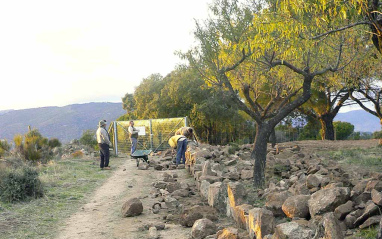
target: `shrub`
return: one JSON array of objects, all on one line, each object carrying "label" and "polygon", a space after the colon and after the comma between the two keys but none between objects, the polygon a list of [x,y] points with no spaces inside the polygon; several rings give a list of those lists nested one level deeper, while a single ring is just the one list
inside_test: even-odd
[{"label": "shrub", "polygon": [[62,145],[60,141],[56,138],[53,138],[49,140],[48,143],[49,147],[53,148],[58,147],[60,147]]},{"label": "shrub", "polygon": [[336,139],[338,140],[342,140],[346,139],[353,133],[354,129],[354,125],[351,125],[353,124],[347,122],[335,121],[333,124],[335,129],[336,135]]},{"label": "shrub", "polygon": [[44,160],[47,161],[48,159],[52,154],[51,150],[48,146],[49,141],[41,135],[37,129],[32,129],[34,130],[31,130],[23,136],[17,134],[14,138],[16,149],[17,152],[20,153],[23,158],[30,161],[36,161],[34,162],[40,161],[44,156]]},{"label": "shrub", "polygon": [[375,139],[381,139],[382,137],[382,131],[376,131],[372,134],[372,138]]},{"label": "shrub", "polygon": [[71,154],[73,158],[82,158],[84,154],[83,153],[82,151],[78,150],[76,151]]},{"label": "shrub", "polygon": [[240,149],[239,148],[238,144],[234,143],[230,143],[230,145],[228,149],[228,153],[231,154],[235,154],[236,151]]},{"label": "shrub", "polygon": [[80,140],[79,140],[82,145],[85,145],[90,147],[94,149],[98,146],[97,141],[95,137],[95,131],[91,130],[87,130],[85,131],[84,131],[82,136],[81,136]]},{"label": "shrub", "polygon": [[28,166],[23,166],[22,168],[18,169],[9,170],[4,172],[4,170],[0,175],[0,196],[3,201],[10,202],[21,201],[25,200],[29,198],[37,198],[43,196],[43,186],[41,182],[38,177],[38,173],[36,169],[32,167]]},{"label": "shrub", "polygon": [[11,149],[11,145],[6,141],[8,140],[0,140],[0,157],[2,157],[6,155],[9,151]]}]

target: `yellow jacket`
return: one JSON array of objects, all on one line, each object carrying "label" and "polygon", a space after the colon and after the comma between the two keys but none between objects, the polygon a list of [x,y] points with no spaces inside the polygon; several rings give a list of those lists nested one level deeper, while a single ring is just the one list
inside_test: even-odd
[{"label": "yellow jacket", "polygon": [[171,147],[175,149],[176,147],[177,149],[177,143],[179,139],[183,138],[183,140],[187,138],[186,137],[182,135],[174,135],[176,136],[172,136],[169,140],[168,142]]}]

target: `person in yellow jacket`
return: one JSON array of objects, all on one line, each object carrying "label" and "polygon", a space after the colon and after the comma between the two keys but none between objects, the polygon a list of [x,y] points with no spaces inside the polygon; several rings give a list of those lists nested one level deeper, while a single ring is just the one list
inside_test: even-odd
[{"label": "person in yellow jacket", "polygon": [[185,154],[185,153],[187,149],[187,139],[185,136],[181,135],[175,135],[170,138],[168,142],[171,147],[175,149],[177,149],[176,158],[176,166],[177,166],[182,163],[183,164],[185,164],[185,159],[186,161]]}]

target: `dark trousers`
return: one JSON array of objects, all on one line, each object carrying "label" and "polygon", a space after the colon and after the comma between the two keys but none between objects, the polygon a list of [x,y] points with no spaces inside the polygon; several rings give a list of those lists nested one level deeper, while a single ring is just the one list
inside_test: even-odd
[{"label": "dark trousers", "polygon": [[109,145],[107,144],[98,144],[100,149],[100,168],[108,167],[109,165],[109,156],[110,158]]},{"label": "dark trousers", "polygon": [[182,140],[184,141],[178,141],[177,144],[177,148],[176,161],[176,165],[181,164],[185,164],[185,159],[186,161],[185,154],[185,153],[187,149],[187,139]]}]

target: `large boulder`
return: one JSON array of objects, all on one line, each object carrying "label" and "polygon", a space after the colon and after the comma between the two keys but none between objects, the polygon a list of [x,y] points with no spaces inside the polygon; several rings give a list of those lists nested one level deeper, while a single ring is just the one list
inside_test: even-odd
[{"label": "large boulder", "polygon": [[212,207],[214,208],[221,213],[226,213],[227,205],[227,186],[225,182],[218,182],[214,183],[209,186],[208,195],[208,204]]},{"label": "large boulder", "polygon": [[337,207],[342,204],[343,204],[349,200],[350,196],[350,192],[349,188],[345,187],[337,187],[339,188],[334,188],[322,189],[318,191],[311,195],[311,197],[308,202],[309,206],[309,210],[312,217],[316,215],[321,215],[327,212],[331,212]]},{"label": "large boulder", "polygon": [[308,189],[315,188],[317,188],[321,186],[322,177],[318,175],[314,174],[309,174],[306,178],[306,185]]},{"label": "large boulder", "polygon": [[373,203],[375,202],[369,201],[367,204],[363,214],[359,217],[357,219],[354,223],[355,225],[359,225],[363,223],[366,220],[372,216],[377,215],[380,211],[379,207],[378,206]]},{"label": "large boulder", "polygon": [[203,149],[198,151],[197,151],[195,155],[195,158],[198,158],[196,159],[201,158],[208,159],[212,158],[212,154],[211,151],[210,151],[207,149]]},{"label": "large boulder", "polygon": [[194,225],[195,221],[203,218],[203,215],[201,211],[201,207],[197,205],[189,209],[185,210],[183,214],[181,215],[180,224],[183,226],[187,227],[191,227]]},{"label": "large boulder", "polygon": [[249,212],[253,207],[252,205],[246,204],[241,204],[243,205],[239,205],[232,209],[232,217],[233,217],[235,222],[236,222],[237,227],[244,229],[247,229],[248,223],[248,218]]},{"label": "large boulder", "polygon": [[361,225],[358,227],[361,229],[369,228],[374,225],[378,225],[382,218],[382,215],[376,215],[374,216],[373,216],[369,218]]},{"label": "large boulder", "polygon": [[210,184],[207,180],[203,180],[202,182],[201,180],[200,187],[200,194],[202,198],[207,200],[208,198],[208,196]]},{"label": "large boulder", "polygon": [[299,223],[297,222],[299,221],[293,221],[291,222],[283,223],[276,226],[272,239],[311,239],[313,238],[315,234],[315,230],[303,224]]},{"label": "large boulder", "polygon": [[245,169],[241,171],[241,175],[240,176],[242,180],[248,180],[252,179],[254,174],[253,170],[247,170]]},{"label": "large boulder", "polygon": [[273,215],[276,216],[285,216],[282,207],[286,199],[292,196],[292,194],[288,191],[283,191],[281,192],[274,192],[267,195],[266,199],[265,208],[271,211],[272,211]]},{"label": "large boulder", "polygon": [[140,215],[143,211],[143,206],[141,201],[137,198],[131,198],[123,204],[122,209],[122,216],[125,217],[129,217],[136,216]]},{"label": "large boulder", "polygon": [[171,193],[182,188],[181,184],[178,182],[171,182],[167,184],[166,190],[170,193]]},{"label": "large boulder", "polygon": [[341,205],[336,208],[335,208],[334,212],[334,216],[339,220],[343,220],[346,216],[347,215],[351,212],[352,212],[353,208],[353,202],[349,200],[349,201],[344,204]]},{"label": "large boulder", "polygon": [[216,225],[211,221],[211,220],[203,218],[205,219],[200,219],[196,221],[192,227],[191,234],[192,238],[197,239],[203,239],[208,236],[216,233],[217,229]]},{"label": "large boulder", "polygon": [[293,196],[286,199],[282,206],[282,209],[286,216],[290,218],[303,218],[308,219],[310,215],[309,212],[308,200],[310,199],[310,195],[296,195],[298,196]]},{"label": "large boulder", "polygon": [[376,191],[378,190],[373,189],[371,192],[371,198],[374,203],[380,206],[382,206],[382,192]]},{"label": "large boulder", "polygon": [[217,175],[216,172],[213,172],[211,166],[212,168],[211,163],[208,159],[203,165],[202,171],[202,175],[200,176],[215,176]]},{"label": "large boulder", "polygon": [[239,239],[239,234],[237,229],[236,228],[228,227],[229,228],[225,228],[217,232],[216,238],[219,239]]},{"label": "large boulder", "polygon": [[365,191],[366,185],[367,185],[369,180],[365,180],[367,179],[363,180],[357,183],[352,189],[351,193],[352,197],[356,197]]},{"label": "large boulder", "polygon": [[[232,209],[237,205],[243,204],[245,202],[245,198],[247,194],[247,193],[242,183],[240,182],[229,182],[227,185],[228,205],[229,203],[230,210],[232,213]],[[226,213],[230,214],[229,212]]]},{"label": "large boulder", "polygon": [[343,232],[342,232],[339,221],[336,219],[333,213],[334,212],[330,212],[326,214],[325,214],[323,218],[323,224],[325,231],[325,239],[340,239],[344,238]]},{"label": "large boulder", "polygon": [[275,220],[272,212],[266,209],[260,208],[254,208],[249,211],[248,222],[248,226],[249,234],[250,238],[263,238],[263,236],[274,233],[273,232],[275,227]]},{"label": "large boulder", "polygon": [[378,191],[382,191],[382,181],[378,180],[370,180],[367,184],[365,190],[366,192],[370,192],[374,189]]}]

